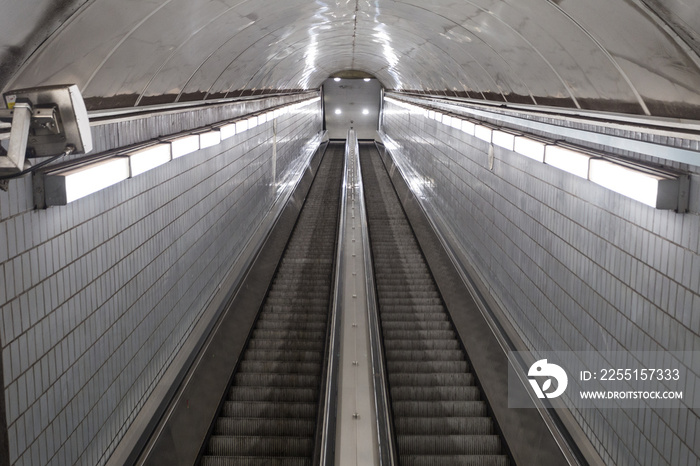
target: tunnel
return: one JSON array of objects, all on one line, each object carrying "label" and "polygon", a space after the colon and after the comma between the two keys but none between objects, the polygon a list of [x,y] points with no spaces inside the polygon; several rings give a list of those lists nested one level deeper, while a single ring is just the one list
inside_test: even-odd
[{"label": "tunnel", "polygon": [[34,0],[0,5],[0,335],[0,465],[79,465],[700,465],[700,6],[684,0],[286,0]]}]

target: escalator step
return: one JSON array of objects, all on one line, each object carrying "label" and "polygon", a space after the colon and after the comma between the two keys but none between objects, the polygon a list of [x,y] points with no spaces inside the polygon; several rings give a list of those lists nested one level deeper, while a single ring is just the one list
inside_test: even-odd
[{"label": "escalator step", "polygon": [[386,304],[386,303],[382,305],[381,311],[381,315],[389,313],[440,313],[440,314],[444,313],[444,308],[440,305],[435,305],[415,304],[410,306],[404,305]]},{"label": "escalator step", "polygon": [[323,358],[323,354],[319,351],[289,350],[281,350],[277,351],[273,350],[254,349],[250,349],[244,353],[244,360],[273,361],[299,361],[320,363]]},{"label": "escalator step", "polygon": [[441,349],[439,350],[386,350],[386,358],[393,361],[464,361],[464,356],[462,350],[455,350]]},{"label": "escalator step", "polygon": [[494,424],[493,420],[489,417],[464,417],[450,418],[402,417],[395,420],[396,435],[414,435],[429,432],[434,435],[491,435],[495,433]]},{"label": "escalator step", "polygon": [[311,466],[313,459],[306,457],[266,457],[244,456],[204,456],[201,460],[201,466]]},{"label": "escalator step", "polygon": [[403,435],[397,437],[397,444],[402,454],[411,455],[419,455],[428,452],[434,452],[440,455],[497,455],[501,453],[502,446],[499,435]]},{"label": "escalator step", "polygon": [[280,322],[288,321],[315,322],[326,322],[327,316],[327,311],[318,311],[310,312],[307,308],[303,311],[279,312],[262,312],[259,317],[258,322],[270,320]]},{"label": "escalator step", "polygon": [[255,435],[274,436],[306,436],[310,437],[314,434],[315,426],[315,420],[307,419],[271,418],[241,418],[221,417],[216,421],[214,432],[216,435],[239,436],[251,436]]},{"label": "escalator step", "polygon": [[276,374],[315,375],[319,374],[321,368],[319,364],[294,361],[267,361],[247,360],[245,359],[239,363],[239,373],[272,373]]},{"label": "escalator step", "polygon": [[454,350],[461,349],[458,341],[454,339],[446,340],[405,340],[394,339],[390,340],[384,340],[385,348],[388,350]]},{"label": "escalator step", "polygon": [[281,330],[255,329],[252,334],[252,338],[273,339],[291,339],[321,340],[321,341],[325,339],[325,332],[317,331],[303,331],[295,330],[291,331]]},{"label": "escalator step", "polygon": [[225,436],[213,435],[210,438],[207,450],[207,454],[222,456],[244,455],[263,456],[311,456],[313,453],[313,439],[302,437],[290,437],[282,436],[278,437],[258,436]]},{"label": "escalator step", "polygon": [[392,387],[391,392],[392,399],[398,401],[409,401],[413,400],[432,401],[479,401],[481,396],[479,388],[475,386],[463,386],[459,387],[451,386],[446,387],[442,386],[426,387],[400,387]]},{"label": "escalator step", "polygon": [[413,386],[453,386],[474,385],[475,381],[473,375],[469,373],[389,373],[388,375],[391,386],[400,386],[404,385]]},{"label": "escalator step", "polygon": [[468,363],[465,361],[397,361],[387,360],[387,366],[389,373],[463,373],[468,371]]},{"label": "escalator step", "polygon": [[386,313],[382,315],[382,322],[403,321],[448,321],[447,316],[441,312],[426,313],[420,312],[396,312],[392,313]]},{"label": "escalator step", "polygon": [[324,332],[326,327],[325,321],[317,322],[319,321],[304,321],[300,320],[296,321],[288,320],[284,321],[270,320],[259,320],[256,325],[256,329],[283,330],[317,331]]},{"label": "escalator step", "polygon": [[380,305],[384,304],[388,305],[399,306],[420,306],[441,305],[442,303],[440,298],[422,297],[412,297],[405,292],[404,297],[385,297],[380,296],[379,301]]},{"label": "escalator step", "polygon": [[451,331],[452,327],[451,323],[445,319],[441,321],[383,321],[382,325],[384,330],[388,332],[389,331],[403,330],[407,331],[426,330],[438,330]]},{"label": "escalator step", "polygon": [[453,330],[414,330],[410,331],[402,330],[387,330],[383,332],[385,339],[405,339],[412,340],[423,339],[427,340],[444,339],[453,339],[457,337]]},{"label": "escalator step", "polygon": [[395,416],[424,417],[471,417],[469,416],[482,417],[487,416],[488,412],[486,404],[482,401],[446,401],[442,402],[422,401],[393,401],[392,404]]},{"label": "escalator step", "polygon": [[328,312],[328,307],[325,305],[306,305],[302,307],[289,303],[277,304],[273,305],[266,302],[263,306],[263,313],[283,313],[287,312],[302,313],[304,314],[309,313],[319,313]]},{"label": "escalator step", "polygon": [[320,381],[320,377],[316,375],[284,374],[246,373],[237,373],[234,377],[234,384],[242,386],[259,386],[282,387],[317,387]]},{"label": "escalator step", "polygon": [[508,457],[504,455],[451,455],[447,456],[439,455],[401,455],[401,465],[404,466],[508,466],[509,462]]},{"label": "escalator step", "polygon": [[323,351],[324,341],[302,340],[270,339],[256,338],[258,339],[251,339],[248,344],[248,348],[253,349],[277,350],[284,351],[290,350],[307,351]]},{"label": "escalator step", "polygon": [[310,418],[315,419],[317,406],[315,402],[310,403],[306,402],[276,402],[266,401],[262,402],[240,401],[225,401],[221,410],[221,416],[228,417],[261,418],[274,418],[279,417],[302,418]]},{"label": "escalator step", "polygon": [[228,400],[233,401],[262,401],[285,402],[317,402],[317,392],[312,388],[271,387],[245,386],[232,386],[229,391]]},{"label": "escalator step", "polygon": [[464,361],[464,354],[459,350],[449,350],[445,349],[439,350],[419,350],[386,350],[386,358],[392,361]]}]

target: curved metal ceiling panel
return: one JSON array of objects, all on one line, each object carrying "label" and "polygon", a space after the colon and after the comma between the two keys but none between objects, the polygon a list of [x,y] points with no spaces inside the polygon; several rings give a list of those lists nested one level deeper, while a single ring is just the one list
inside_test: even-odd
[{"label": "curved metal ceiling panel", "polygon": [[418,0],[294,0],[259,2],[255,0],[41,0],[29,6],[11,1],[0,18],[0,83],[5,89],[59,83],[77,83],[92,107],[126,106],[240,95],[246,93],[315,88],[333,72],[352,69],[375,74],[387,88],[455,94],[500,101],[568,106],[611,111],[694,118],[700,116],[699,6],[678,0],[434,0],[428,3]]}]

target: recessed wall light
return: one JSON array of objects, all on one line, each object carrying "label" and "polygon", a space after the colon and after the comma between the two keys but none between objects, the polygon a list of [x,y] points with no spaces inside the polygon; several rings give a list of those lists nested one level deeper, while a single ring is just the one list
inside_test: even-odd
[{"label": "recessed wall light", "polygon": [[369,110],[367,109],[363,109],[362,112],[363,115],[367,115],[369,114]]},{"label": "recessed wall light", "polygon": [[341,81],[341,78],[337,77],[336,78],[335,76],[334,81],[339,82],[337,81]]},{"label": "recessed wall light", "polygon": [[336,115],[340,115],[342,113],[341,109],[335,109],[335,113]]},{"label": "recessed wall light", "polygon": [[365,83],[366,82],[369,82],[370,80],[370,78],[364,78]]}]

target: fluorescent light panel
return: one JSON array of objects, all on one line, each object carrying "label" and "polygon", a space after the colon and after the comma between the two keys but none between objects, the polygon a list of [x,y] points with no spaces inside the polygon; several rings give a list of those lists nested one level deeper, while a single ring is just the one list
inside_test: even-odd
[{"label": "fluorescent light panel", "polygon": [[488,127],[481,125],[475,125],[474,136],[484,141],[491,143],[492,141],[492,129]]},{"label": "fluorescent light panel", "polygon": [[476,125],[472,122],[467,120],[463,120],[461,126],[461,130],[466,133],[472,136],[474,135]]},{"label": "fluorescent light panel", "polygon": [[494,130],[492,133],[492,140],[493,144],[506,149],[513,151],[514,147],[515,134],[499,130]]},{"label": "fluorescent light panel", "polygon": [[546,143],[523,136],[516,136],[514,140],[514,148],[515,152],[540,162],[544,162]]},{"label": "fluorescent light panel", "polygon": [[172,158],[174,159],[185,155],[191,153],[200,149],[200,140],[199,135],[190,135],[174,139],[170,141]]},{"label": "fluorescent light panel", "polygon": [[229,123],[231,124],[224,125],[220,127],[219,128],[221,140],[224,140],[229,138],[237,134],[236,129],[236,123]]},{"label": "fluorescent light panel", "polygon": [[236,134],[238,134],[247,130],[248,128],[248,121],[246,120],[240,120],[242,121],[238,121],[235,123],[236,127]]},{"label": "fluorescent light panel", "polygon": [[219,130],[213,130],[206,132],[199,134],[200,140],[200,148],[202,149],[214,146],[221,142],[221,134]]},{"label": "fluorescent light panel", "polygon": [[580,177],[588,179],[589,163],[593,157],[584,153],[558,146],[550,145],[545,148],[545,163]]},{"label": "fluorescent light panel", "polygon": [[617,164],[604,159],[592,159],[590,163],[589,179],[593,182],[618,193],[658,209],[674,209],[678,208],[679,186],[679,180]]},{"label": "fluorescent light panel", "polygon": [[169,143],[161,143],[131,152],[125,154],[129,159],[129,163],[131,170],[131,177],[136,176],[166,163],[171,160],[171,148]]},{"label": "fluorescent light panel", "polygon": [[47,188],[52,185],[58,184],[62,184],[65,194],[65,202],[69,203],[106,188],[129,178],[130,174],[129,158],[125,157],[113,157],[108,159],[80,166],[76,168],[60,172],[47,175],[45,182]]}]

